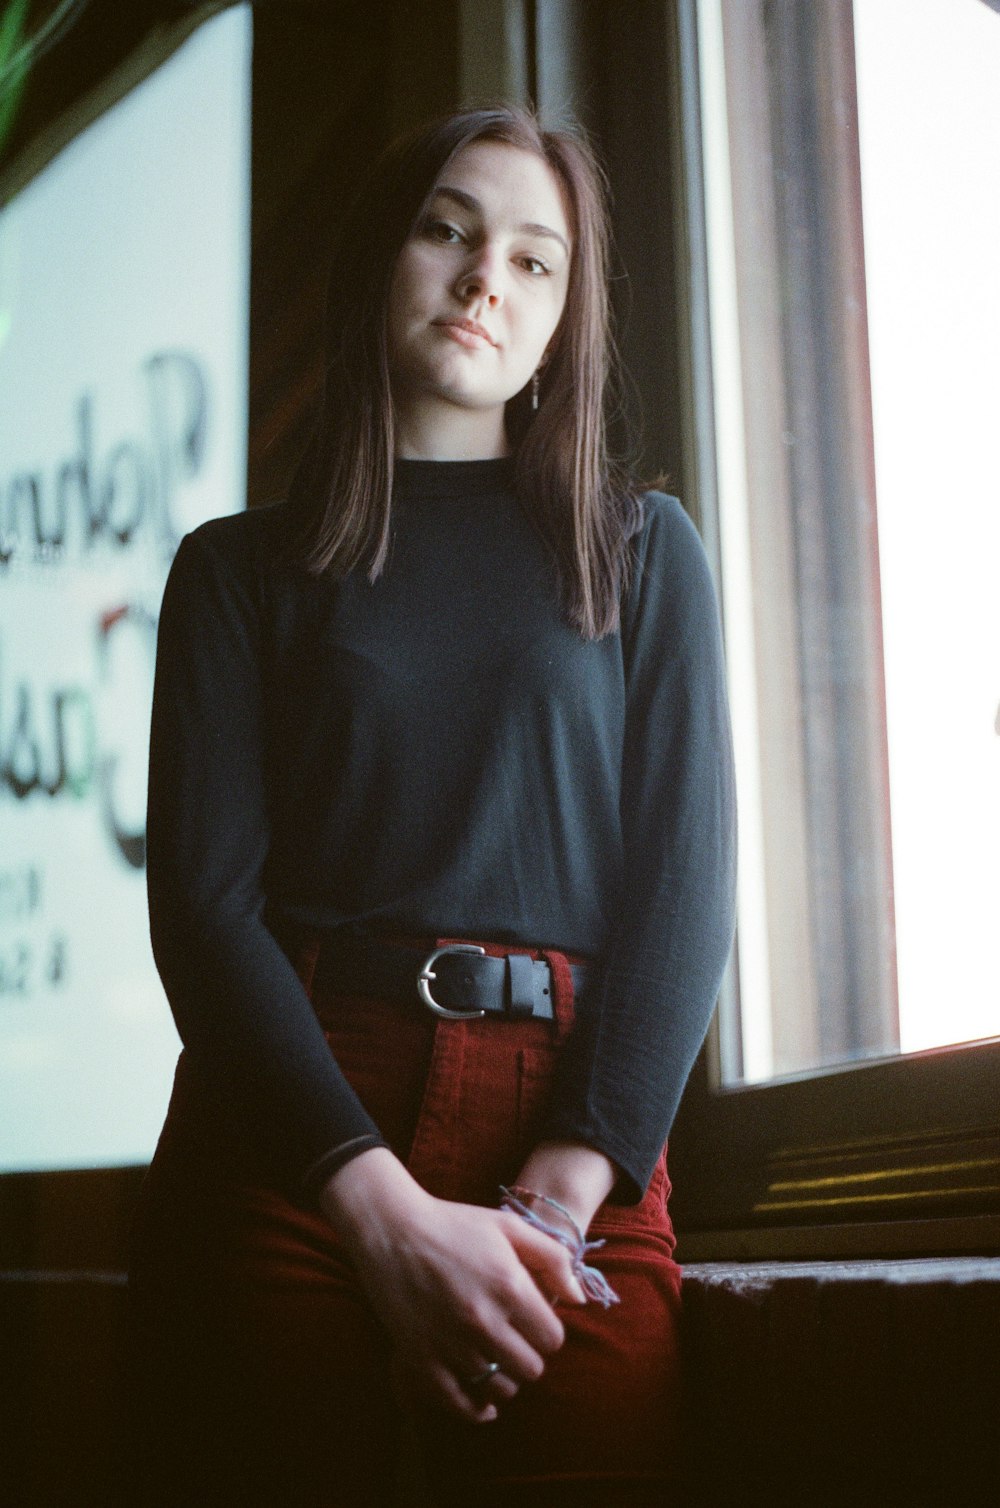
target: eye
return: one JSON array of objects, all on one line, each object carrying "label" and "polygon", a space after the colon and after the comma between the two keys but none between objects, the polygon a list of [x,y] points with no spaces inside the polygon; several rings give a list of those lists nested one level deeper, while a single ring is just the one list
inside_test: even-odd
[{"label": "eye", "polygon": [[532,276],[545,276],[551,273],[551,267],[540,258],[532,255],[528,255],[521,258],[521,266]]},{"label": "eye", "polygon": [[428,238],[441,244],[460,244],[464,239],[463,233],[456,227],[448,222],[435,219],[430,219],[424,223],[423,232]]}]

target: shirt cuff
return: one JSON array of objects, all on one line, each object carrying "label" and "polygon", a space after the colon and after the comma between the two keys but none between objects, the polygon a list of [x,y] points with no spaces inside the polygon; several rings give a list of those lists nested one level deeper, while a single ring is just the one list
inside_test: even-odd
[{"label": "shirt cuff", "polygon": [[555,1113],[543,1124],[536,1141],[576,1141],[589,1146],[605,1155],[616,1166],[617,1176],[605,1202],[613,1206],[630,1206],[639,1204],[645,1196],[662,1149],[662,1142],[651,1160],[642,1160],[642,1154],[619,1138],[604,1134],[587,1121],[574,1121],[572,1115]]},{"label": "shirt cuff", "polygon": [[372,1133],[354,1138],[331,1149],[310,1165],[300,1182],[303,1190],[310,1200],[314,1201],[325,1181],[342,1167],[362,1153],[374,1148],[388,1146],[383,1138]]}]

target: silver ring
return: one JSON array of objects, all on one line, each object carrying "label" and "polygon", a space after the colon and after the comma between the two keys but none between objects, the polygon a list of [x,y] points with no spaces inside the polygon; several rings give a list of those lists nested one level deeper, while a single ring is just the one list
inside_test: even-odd
[{"label": "silver ring", "polygon": [[501,1369],[500,1363],[493,1361],[484,1370],[467,1381],[466,1386],[470,1388],[479,1386],[490,1379],[498,1373]]}]

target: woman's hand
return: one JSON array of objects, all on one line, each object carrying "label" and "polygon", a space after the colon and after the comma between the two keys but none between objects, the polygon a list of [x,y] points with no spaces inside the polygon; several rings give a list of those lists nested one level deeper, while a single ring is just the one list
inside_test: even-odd
[{"label": "woman's hand", "polygon": [[[511,1213],[437,1199],[423,1191],[388,1149],[378,1147],[358,1156],[331,1177],[321,1195],[321,1205],[355,1262],[364,1291],[396,1347],[395,1376],[403,1390],[427,1402],[434,1402],[473,1422],[486,1422],[496,1417],[496,1404],[512,1397],[523,1383],[536,1380],[564,1339],[564,1328],[552,1308],[553,1301],[586,1302],[564,1248]],[[472,1383],[496,1361],[501,1370],[483,1384]]]}]

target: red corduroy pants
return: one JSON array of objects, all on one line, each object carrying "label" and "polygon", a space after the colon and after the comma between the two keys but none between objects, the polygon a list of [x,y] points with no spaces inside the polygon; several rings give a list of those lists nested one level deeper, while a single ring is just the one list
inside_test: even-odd
[{"label": "red corduroy pants", "polygon": [[[300,1508],[415,1508],[422,1504],[531,1505],[668,1505],[678,1500],[679,1341],[680,1276],[666,1203],[669,1186],[663,1157],[639,1206],[604,1206],[588,1234],[607,1243],[593,1260],[622,1298],[619,1306],[560,1309],[567,1339],[538,1382],[525,1386],[495,1422],[474,1426],[441,1413],[403,1414],[389,1379],[390,1345],[323,1216],[284,1197],[182,1054],[166,1124],[140,1200],[134,1230],[131,1288],[136,1452],[129,1501],[178,1505],[291,1505]],[[422,1186],[440,1198],[497,1206],[499,1184],[512,1182],[538,1134],[560,1048],[572,1023],[572,983],[565,955],[545,952],[553,967],[556,1020],[446,1022],[420,1007],[329,993],[313,984],[320,939],[305,938],[293,956],[340,1066],[392,1147]]]}]

